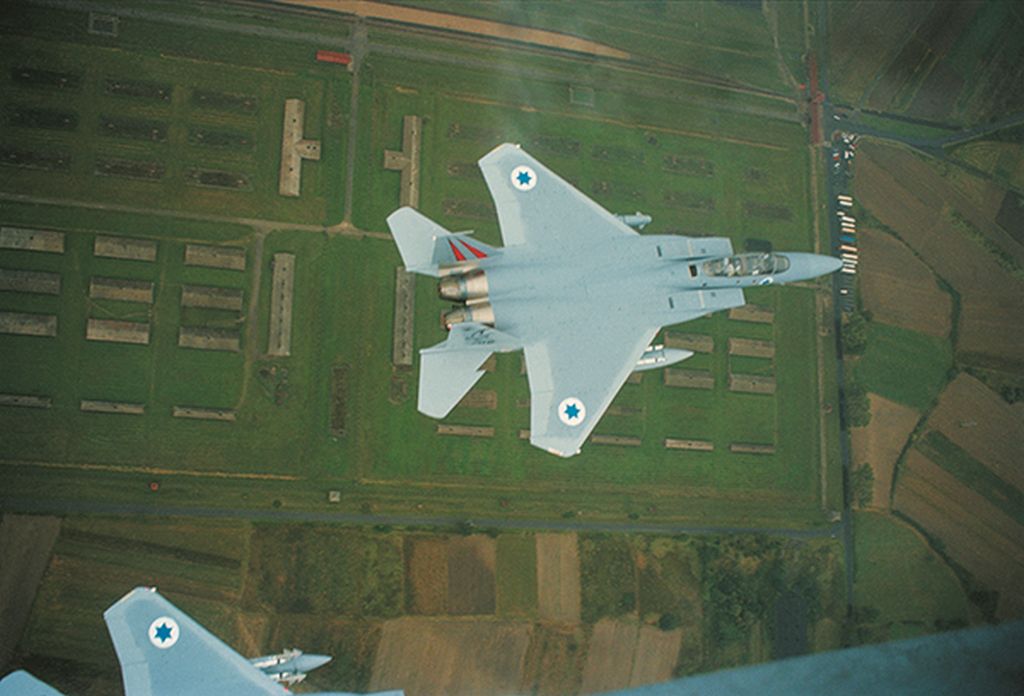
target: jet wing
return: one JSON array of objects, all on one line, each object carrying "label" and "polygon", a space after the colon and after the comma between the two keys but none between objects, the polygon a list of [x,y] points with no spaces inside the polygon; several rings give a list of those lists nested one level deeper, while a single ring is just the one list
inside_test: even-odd
[{"label": "jet wing", "polygon": [[0,696],[65,696],[58,691],[24,671],[17,671],[6,676],[0,682]]},{"label": "jet wing", "polygon": [[517,145],[506,143],[495,148],[478,162],[496,206],[504,246],[512,246],[528,244],[549,249],[554,253],[570,252],[584,244],[608,237],[637,234],[632,229],[524,151]]},{"label": "jet wing", "polygon": [[125,696],[224,696],[231,694],[285,696],[290,692],[269,678],[191,618],[152,589],[141,587],[133,590],[105,611],[104,616],[121,666]]},{"label": "jet wing", "polygon": [[531,444],[565,457],[576,454],[661,327],[616,327],[600,324],[583,327],[565,324],[555,329],[543,340],[526,345],[524,349],[531,395]]}]

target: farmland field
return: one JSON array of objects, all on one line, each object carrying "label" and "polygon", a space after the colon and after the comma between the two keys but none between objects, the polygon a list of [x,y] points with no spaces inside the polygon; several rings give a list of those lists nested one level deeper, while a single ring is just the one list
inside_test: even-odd
[{"label": "farmland field", "polygon": [[871,506],[887,510],[890,504],[890,498],[895,470],[900,456],[920,418],[920,412],[876,394],[869,394],[871,413],[871,420],[867,426],[851,430],[852,463],[855,467],[866,464],[871,466],[874,477]]},{"label": "farmland field", "polygon": [[867,389],[899,403],[918,410],[926,410],[937,397],[945,383],[948,370],[952,367],[952,357],[949,345],[946,341],[905,329],[872,322],[868,326],[868,343],[864,355],[856,360],[853,370],[856,380]]},{"label": "farmland field", "polygon": [[860,606],[872,608],[869,612],[859,611],[866,619],[860,629],[869,641],[882,641],[925,634],[934,631],[934,623],[949,625],[966,625],[972,616],[967,598],[956,577],[943,561],[911,527],[893,517],[875,512],[860,512],[855,515],[857,565],[856,592]]},{"label": "farmland field", "polygon": [[[579,457],[564,461],[532,448],[519,432],[529,427],[528,390],[518,354],[489,361],[475,401],[458,406],[441,425],[417,412],[418,363],[394,364],[398,255],[383,220],[400,204],[400,173],[383,166],[387,152],[403,151],[406,116],[419,116],[418,209],[441,224],[500,245],[496,215],[475,161],[501,142],[516,142],[607,209],[654,216],[645,233],[726,236],[736,249],[825,249],[805,119],[805,20],[818,20],[794,4],[595,4],[580,27],[541,2],[512,18],[502,5],[473,6],[488,18],[573,33],[630,55],[618,60],[344,15],[259,5],[150,3],[133,0],[110,9],[113,31],[96,31],[86,5],[21,3],[0,18],[0,160],[0,234],[6,240],[56,232],[64,251],[29,251],[5,240],[0,270],[57,274],[60,295],[0,291],[0,311],[52,315],[56,337],[0,334],[3,510],[55,511],[65,517],[14,660],[71,693],[117,693],[116,662],[102,627],[102,610],[134,585],[153,585],[247,657],[294,646],[335,656],[308,684],[320,689],[562,693],[629,685],[839,644],[845,600],[838,516],[843,490],[829,281],[752,289],[746,298],[768,322],[713,314],[684,326],[710,346],[684,366],[708,376],[709,390],[672,386],[650,371],[625,385]],[[304,101],[302,136],[321,158],[302,160],[299,196],[280,194],[285,99]],[[434,280],[413,281],[410,324],[414,351],[444,340]],[[95,320],[132,321],[145,343],[95,341]],[[730,391],[731,373],[774,377],[773,395]],[[866,379],[884,379],[891,365],[868,353]],[[315,57],[324,48],[352,54],[350,69]],[[139,293],[126,302],[92,289],[128,284]],[[729,353],[733,339],[755,340],[762,357]],[[667,448],[670,437],[710,443],[706,451]],[[194,306],[196,296],[219,298],[220,307]]]},{"label": "farmland field", "polygon": [[[450,535],[422,531],[379,531],[345,526],[162,518],[146,520],[92,516],[65,521],[41,582],[28,629],[16,648],[14,664],[26,666],[63,687],[83,679],[107,685],[116,683],[116,667],[100,612],[134,585],[158,586],[163,594],[244,655],[266,654],[293,645],[334,655],[331,665],[311,676],[313,686],[364,690],[398,684],[408,689],[448,689],[461,693],[535,687],[540,693],[568,693],[664,679],[673,674],[746,661],[743,651],[720,655],[703,611],[703,596],[715,596],[720,602],[741,601],[740,595],[711,585],[705,561],[740,552],[745,567],[773,567],[761,581],[796,584],[815,599],[807,609],[816,621],[837,622],[843,604],[833,585],[840,556],[838,543],[826,541],[785,545],[759,537],[577,536],[544,534]],[[586,598],[588,616],[536,613],[523,603],[511,608],[502,595],[511,571],[520,597],[542,597],[549,588],[549,573],[539,568],[528,589],[523,568],[508,569],[509,560],[530,559],[529,546],[536,542],[539,560],[558,546],[562,555],[581,555],[587,565],[563,564],[561,583],[580,582],[581,571],[596,576],[603,594]],[[497,549],[498,603],[487,612],[479,605],[469,614],[455,597],[426,616],[419,599],[457,585],[443,566],[461,573],[487,555],[487,549]],[[769,607],[746,607],[764,628],[774,623]],[[808,650],[836,647],[807,629]],[[60,659],[69,638],[78,650],[66,663]],[[423,573],[425,552],[433,553],[433,574]],[[81,622],[76,632],[66,628],[68,615]],[[622,607],[623,594],[631,594],[636,608]],[[598,564],[606,558],[616,561],[609,573]],[[604,595],[617,598],[615,604],[599,602]],[[633,579],[620,571],[635,567]]]}]

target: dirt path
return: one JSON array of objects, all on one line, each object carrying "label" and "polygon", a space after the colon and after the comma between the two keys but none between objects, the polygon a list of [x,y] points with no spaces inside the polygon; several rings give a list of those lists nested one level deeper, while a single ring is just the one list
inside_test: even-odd
[{"label": "dirt path", "polygon": [[514,41],[563,50],[625,60],[630,58],[630,54],[603,44],[564,34],[464,16],[400,6],[366,0],[287,0],[289,4],[351,14],[361,17],[391,21],[474,34],[509,41]]}]

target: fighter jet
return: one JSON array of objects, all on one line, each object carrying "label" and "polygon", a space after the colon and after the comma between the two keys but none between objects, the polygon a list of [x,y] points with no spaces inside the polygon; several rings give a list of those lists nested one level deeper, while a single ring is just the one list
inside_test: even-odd
[{"label": "fighter jet", "polygon": [[[241,656],[164,598],[153,588],[140,587],[131,591],[103,613],[121,668],[125,696],[287,696],[291,693],[273,678],[274,671],[271,665],[258,666]],[[0,696],[63,696],[25,672],[16,672],[0,680]],[[326,663],[325,656],[305,656],[321,659],[303,663],[304,672]],[[345,692],[322,692],[310,696],[356,696]],[[403,691],[379,692],[373,696],[403,696]],[[300,653],[289,658],[294,667],[301,662]]]},{"label": "fighter jet", "polygon": [[248,661],[260,670],[274,681],[290,686],[304,681],[310,672],[322,666],[331,660],[331,656],[304,654],[301,650],[289,649],[277,654],[252,658]]},{"label": "fighter jet", "polygon": [[446,341],[421,351],[418,410],[434,418],[444,418],[483,374],[481,366],[492,353],[524,350],[531,397],[530,443],[562,457],[575,456],[631,372],[670,365],[690,357],[693,352],[651,345],[660,328],[745,304],[743,289],[809,279],[838,270],[843,264],[833,257],[804,253],[735,253],[728,238],[638,234],[627,222],[650,222],[649,216],[614,216],[513,143],[497,147],[477,162],[495,203],[504,247],[494,248],[469,237],[470,232],[452,233],[408,206],[393,212],[387,220],[407,271],[439,278],[439,297],[458,304],[441,318],[449,333]]}]

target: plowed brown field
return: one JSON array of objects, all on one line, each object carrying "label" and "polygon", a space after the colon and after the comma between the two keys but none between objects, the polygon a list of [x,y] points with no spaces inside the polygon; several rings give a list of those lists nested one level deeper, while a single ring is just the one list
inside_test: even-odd
[{"label": "plowed brown field", "polygon": [[593,626],[582,677],[581,693],[592,693],[622,689],[629,686],[638,632],[638,627],[635,621],[612,619],[602,619]]},{"label": "plowed brown field", "polygon": [[873,497],[871,507],[889,510],[893,472],[900,454],[910,435],[920,418],[920,413],[913,409],[870,393],[871,419],[867,427],[851,429],[853,463],[855,468],[865,463],[871,464],[874,476]]},{"label": "plowed brown field", "polygon": [[512,622],[405,617],[384,622],[369,684],[371,691],[402,688],[408,696],[418,696],[426,694],[487,694],[519,692],[532,626],[525,622]]},{"label": "plowed brown field", "polygon": [[979,380],[962,372],[941,394],[938,405],[929,418],[929,427],[940,431],[956,444],[987,466],[1005,481],[1024,492],[1024,417]]},{"label": "plowed brown field", "polygon": [[949,557],[968,571],[988,588],[999,592],[998,615],[1002,618],[1019,617],[1024,609],[1024,529],[979,495],[913,448],[908,454],[905,468],[898,480],[893,503],[894,509],[910,518],[930,534],[942,542]]},{"label": "plowed brown field", "polygon": [[672,678],[677,661],[682,639],[682,630],[663,631],[653,626],[644,625],[640,628],[636,645],[629,687],[666,681]]},{"label": "plowed brown field", "polygon": [[868,228],[860,230],[860,282],[865,308],[871,311],[877,321],[940,337],[947,337],[951,323],[951,297],[939,288],[931,271],[907,246],[889,234]]},{"label": "plowed brown field", "polygon": [[540,619],[570,623],[578,623],[580,619],[580,567],[576,533],[565,534],[539,533],[535,536],[536,544],[538,607]]},{"label": "plowed brown field", "polygon": [[447,613],[448,579],[446,542],[443,538],[425,538],[407,537],[404,541],[404,550],[407,584],[407,609],[410,613],[434,615]]},{"label": "plowed brown field", "polygon": [[[962,297],[959,352],[983,354],[1016,362],[1024,362],[1024,324],[1019,320],[1024,314],[1024,283],[1001,266],[994,254],[956,228],[950,218],[949,201],[957,196],[954,188],[929,172],[929,164],[903,149],[866,141],[859,150],[854,188],[858,201],[883,223],[892,229],[941,277],[952,284]],[[860,271],[865,272],[868,264],[861,264]]]},{"label": "plowed brown field", "polygon": [[496,596],[495,574],[496,560],[496,539],[483,535],[468,536],[449,539],[447,552],[448,560],[448,610],[450,614],[493,614],[495,610]]}]

